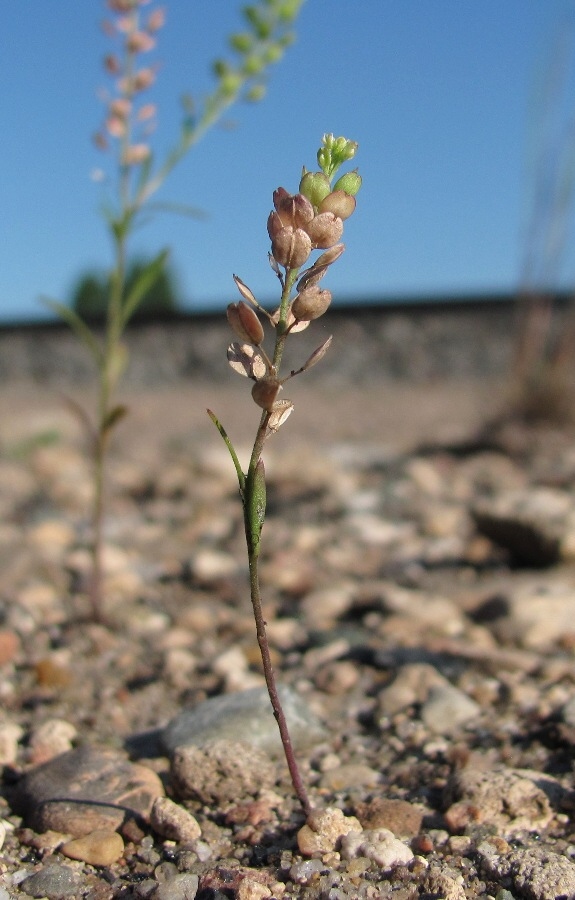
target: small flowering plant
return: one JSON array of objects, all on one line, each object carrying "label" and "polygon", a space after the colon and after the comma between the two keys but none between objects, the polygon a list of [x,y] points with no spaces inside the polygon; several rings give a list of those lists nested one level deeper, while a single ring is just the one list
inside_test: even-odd
[{"label": "small flowering plant", "polygon": [[71,326],[92,355],[98,371],[97,409],[93,415],[72,403],[88,432],[94,467],[92,570],[88,591],[93,619],[103,620],[103,530],[107,452],[111,434],[128,409],[116,400],[116,393],[129,361],[127,348],[123,340],[125,329],[144,297],[163,272],[169,252],[163,250],[141,269],[134,283],[127,286],[128,250],[133,231],[159,210],[197,215],[193,208],[152,199],[174,168],[234,102],[240,99],[256,101],[264,97],[266,70],[280,60],[293,38],[291,27],[298,15],[303,0],[257,0],[242,10],[246,29],[229,36],[230,58],[217,58],[212,65],[216,86],[198,105],[189,95],[184,98],[182,123],[177,141],[159,165],[153,154],[152,141],[158,111],[148,95],[156,80],[159,65],[152,59],[158,35],[165,23],[166,13],[164,6],[150,7],[150,0],[105,0],[108,15],[102,27],[111,44],[103,62],[109,85],[102,93],[105,104],[104,124],[94,138],[98,147],[112,153],[115,178],[112,194],[103,210],[114,252],[103,338],[69,306],[49,299],[46,304]]},{"label": "small flowering plant", "polygon": [[[286,721],[275,682],[262,608],[258,565],[261,535],[266,513],[266,481],[262,453],[266,440],[281,427],[293,410],[293,401],[278,397],[284,384],[292,378],[308,370],[325,356],[333,338],[325,339],[300,367],[282,376],[281,367],[286,340],[304,329],[327,311],[332,299],[330,291],[319,286],[328,269],[344,252],[342,240],[345,220],[354,212],[361,179],[356,170],[344,174],[332,185],[333,178],[341,166],[355,156],[358,144],[345,138],[326,134],[317,155],[320,172],[303,171],[298,193],[292,195],[281,186],[273,194],[274,209],[269,215],[267,225],[271,246],[269,261],[281,285],[280,305],[273,313],[264,309],[244,282],[234,274],[234,280],[242,299],[228,305],[227,316],[230,326],[238,339],[228,346],[227,357],[233,370],[253,381],[251,395],[255,403],[262,411],[246,473],[225,429],[210,409],[208,414],[218,429],[230,453],[237,475],[243,507],[250,579],[251,598],[266,683],[279,730],[294,789],[307,817],[311,811],[311,805],[297,765]],[[270,326],[275,336],[273,350],[269,352],[264,348],[265,333],[262,320]],[[309,265],[310,257],[317,250],[324,251]]]}]

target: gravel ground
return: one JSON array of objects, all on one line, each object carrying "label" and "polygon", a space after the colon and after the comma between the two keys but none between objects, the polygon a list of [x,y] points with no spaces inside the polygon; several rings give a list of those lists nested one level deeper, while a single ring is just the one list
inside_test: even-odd
[{"label": "gravel ground", "polygon": [[61,398],[35,385],[8,385],[0,399],[0,766],[0,898],[241,898],[483,898],[543,900],[575,897],[572,749],[575,739],[575,450],[571,431],[508,424],[486,434],[480,426],[501,409],[504,393],[499,382],[443,382],[419,387],[385,381],[343,390],[310,377],[294,387],[295,413],[267,446],[268,514],[263,534],[262,583],[274,664],[283,690],[302,772],[315,812],[306,824],[291,789],[264,689],[249,601],[240,505],[231,462],[204,409],[212,407],[244,454],[258,417],[242,382],[225,387],[193,382],[126,396],[131,411],[112,448],[106,542],[106,626],[90,623],[85,595],[90,479],[80,429]]}]

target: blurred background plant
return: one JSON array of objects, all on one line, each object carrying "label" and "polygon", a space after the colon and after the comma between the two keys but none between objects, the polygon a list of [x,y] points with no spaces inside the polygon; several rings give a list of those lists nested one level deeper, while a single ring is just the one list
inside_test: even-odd
[{"label": "blurred background plant", "polygon": [[518,308],[519,318],[512,372],[512,412],[525,420],[573,420],[575,410],[575,294],[560,290],[565,274],[562,270],[568,244],[573,237],[575,173],[575,104],[572,99],[575,80],[575,34],[572,26],[563,28],[551,46],[536,82],[531,117],[528,180],[530,192]]},{"label": "blurred background plant", "polygon": [[201,102],[188,93],[183,100],[183,115],[178,139],[160,164],[154,158],[152,139],[157,117],[156,105],[147,98],[158,74],[158,64],[147,62],[167,17],[164,6],[147,9],[150,0],[107,0],[108,16],[102,26],[112,45],[104,60],[104,69],[111,82],[103,97],[106,105],[104,125],[94,138],[98,146],[112,155],[113,189],[102,210],[112,243],[113,259],[109,277],[99,287],[97,278],[83,284],[83,303],[90,292],[93,300],[102,286],[105,293],[105,316],[103,334],[87,321],[86,311],[49,299],[46,304],[66,320],[90,352],[98,371],[98,394],[95,415],[77,407],[88,434],[93,458],[94,483],[92,551],[92,569],[88,591],[93,619],[103,621],[103,533],[107,452],[111,433],[127,412],[125,405],[116,401],[118,387],[128,364],[128,354],[122,339],[126,325],[151,295],[152,287],[166,277],[167,249],[142,265],[129,263],[129,243],[134,230],[160,210],[197,216],[196,209],[180,204],[161,202],[153,198],[174,168],[232,104],[240,99],[256,101],[264,97],[266,72],[271,65],[279,61],[293,38],[292,26],[304,0],[260,0],[242,9],[246,29],[229,37],[231,58],[217,58],[212,65],[216,86]]},{"label": "blurred background plant", "polygon": [[[103,323],[106,318],[111,287],[110,274],[96,270],[86,272],[79,277],[71,292],[71,307],[84,321]],[[144,293],[132,316],[132,320],[143,320],[160,317],[164,318],[174,315],[179,309],[177,280],[170,266],[166,263],[155,280]],[[125,291],[128,295],[134,288],[152,260],[134,259],[127,268],[125,283]]]}]

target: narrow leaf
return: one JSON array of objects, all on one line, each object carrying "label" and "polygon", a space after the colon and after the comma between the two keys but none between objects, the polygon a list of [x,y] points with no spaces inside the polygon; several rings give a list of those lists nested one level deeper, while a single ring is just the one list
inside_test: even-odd
[{"label": "narrow leaf", "polygon": [[168,255],[168,250],[164,250],[155,257],[139,274],[138,278],[125,299],[122,306],[122,326],[126,325],[147,292],[157,280],[162,272]]},{"label": "narrow leaf", "polygon": [[103,349],[92,331],[79,315],[69,306],[58,301],[48,298],[42,298],[43,304],[63,319],[72,329],[88,349],[93,357],[98,367],[101,367],[103,360]]}]

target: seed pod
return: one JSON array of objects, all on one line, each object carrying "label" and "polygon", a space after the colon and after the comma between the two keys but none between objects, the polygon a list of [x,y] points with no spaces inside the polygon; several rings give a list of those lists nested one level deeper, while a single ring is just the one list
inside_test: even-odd
[{"label": "seed pod", "polygon": [[257,346],[263,341],[264,335],[263,328],[255,312],[243,302],[238,303],[230,303],[227,308],[227,317],[230,325],[237,336],[241,339]]},{"label": "seed pod", "polygon": [[324,212],[317,215],[308,225],[306,229],[314,248],[325,249],[330,248],[340,240],[343,232],[343,221],[331,212]]},{"label": "seed pod", "polygon": [[281,386],[277,378],[270,376],[266,376],[258,381],[257,380],[252,389],[252,397],[254,401],[258,406],[267,411],[271,411],[277,395]]},{"label": "seed pod", "polygon": [[276,207],[277,212],[283,224],[287,226],[290,225],[294,228],[303,228],[314,218],[314,208],[308,199],[302,194],[288,195],[280,200]]},{"label": "seed pod", "polygon": [[258,305],[254,294],[242,280],[238,276],[234,274],[233,277],[235,283],[243,299],[257,307]]},{"label": "seed pod", "polygon": [[313,266],[329,266],[339,258],[343,253],[345,249],[343,242],[335,245],[319,256]]},{"label": "seed pod", "polygon": [[268,217],[267,224],[267,229],[269,237],[273,241],[283,229],[284,225],[278,212],[274,211],[271,211]]},{"label": "seed pod", "polygon": [[331,292],[327,290],[323,290],[316,286],[311,286],[299,294],[294,300],[291,307],[291,312],[297,320],[301,320],[310,321],[318,318],[325,313],[331,302],[332,297]]},{"label": "seed pod", "polygon": [[298,268],[305,263],[311,253],[312,247],[311,239],[307,233],[299,228],[295,230],[289,226],[282,229],[272,241],[272,254],[278,263],[287,268]]},{"label": "seed pod", "polygon": [[275,434],[287,419],[293,410],[294,406],[292,401],[288,399],[283,400],[276,400],[273,406],[271,415],[268,422],[267,430],[267,434]]},{"label": "seed pod", "polygon": [[297,283],[296,288],[299,293],[308,287],[315,285],[323,278],[328,269],[327,265],[318,266],[314,264],[314,265],[305,271]]},{"label": "seed pod", "polygon": [[333,336],[330,335],[310,356],[302,367],[302,372],[306,371],[321,361],[327,352],[331,344]]},{"label": "seed pod", "polygon": [[266,376],[267,367],[263,357],[251,343],[244,343],[232,342],[227,349],[227,357],[229,364],[234,371],[241,375],[256,381]]},{"label": "seed pod", "polygon": [[319,213],[330,212],[336,216],[343,220],[349,218],[355,210],[356,206],[355,198],[343,191],[338,190],[331,193],[323,199],[319,207]]},{"label": "seed pod", "polygon": [[358,192],[362,184],[362,179],[357,170],[356,169],[341,176],[336,182],[333,187],[334,191],[342,190],[351,195],[351,196],[355,196]]},{"label": "seed pod", "polygon": [[302,194],[309,199],[313,206],[318,207],[322,200],[330,193],[331,189],[329,178],[323,172],[304,172],[300,181],[299,189]]},{"label": "seed pod", "polygon": [[255,311],[241,301],[238,305],[238,312],[240,321],[251,343],[257,346],[261,344],[264,338],[264,331],[260,321]]}]

